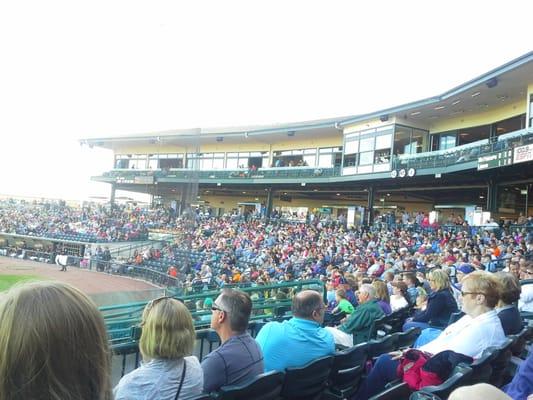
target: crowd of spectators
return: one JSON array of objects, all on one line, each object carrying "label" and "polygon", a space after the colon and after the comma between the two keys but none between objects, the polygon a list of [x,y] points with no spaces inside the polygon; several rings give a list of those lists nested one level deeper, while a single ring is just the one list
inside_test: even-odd
[{"label": "crowd of spectators", "polygon": [[[132,393],[142,393],[137,384],[171,398],[181,390],[189,396],[218,389],[222,385],[243,381],[263,371],[281,369],[310,361],[295,357],[287,358],[280,348],[301,346],[300,356],[314,345],[319,354],[332,354],[335,345],[348,347],[369,340],[374,320],[402,309],[413,310],[403,327],[405,331],[414,326],[423,330],[415,345],[433,355],[449,350],[476,359],[486,347],[502,345],[506,335],[517,334],[522,328],[521,312],[533,312],[533,284],[521,288],[519,281],[533,278],[533,231],[526,226],[473,230],[458,222],[452,230],[417,225],[377,226],[373,228],[348,229],[343,222],[323,222],[318,217],[305,222],[288,222],[230,217],[173,218],[167,210],[151,211],[148,219],[143,211],[119,209],[109,211],[102,208],[71,210],[65,204],[42,206],[48,223],[31,221],[32,210],[40,205],[13,204],[2,208],[0,222],[8,229],[43,235],[49,231],[43,228],[76,226],[80,221],[102,221],[106,235],[112,238],[118,227],[108,222],[117,220],[146,230],[149,224],[174,236],[174,240],[164,245],[136,251],[126,265],[150,268],[164,267],[169,276],[186,291],[199,292],[207,288],[223,289],[219,297],[204,304],[211,309],[210,326],[219,333],[223,346],[207,357],[201,365],[190,355],[194,338],[191,317],[183,304],[167,298],[158,299],[148,304],[143,315],[143,335],[141,339],[142,367],[124,378],[115,390],[116,398],[134,398]],[[251,300],[259,300],[261,296],[270,296],[277,300],[293,299],[293,318],[285,323],[269,323],[258,333],[257,343],[244,331],[252,309]],[[320,280],[325,284],[327,303],[318,295],[308,291],[297,293],[291,290],[257,291],[251,299],[229,288],[233,286],[257,286],[308,279]],[[358,400],[368,398],[396,376],[398,361],[393,356],[385,355],[378,359],[357,396]],[[187,338],[180,346],[178,352],[170,353],[176,346],[170,342],[166,353],[154,344],[160,339],[148,335],[162,320],[170,321],[169,312],[177,319],[167,328]],[[238,365],[247,365],[246,374],[231,370],[225,360],[248,354],[247,360],[239,360]],[[107,248],[97,247],[94,255],[102,265],[114,263]],[[55,290],[70,294],[70,288],[49,288],[45,285],[30,286],[32,292]],[[101,384],[106,399],[110,395],[107,377]],[[225,375],[214,375],[222,363],[228,368]],[[453,323],[451,318],[459,309],[466,314]],[[83,303],[85,299],[77,292],[69,297]],[[306,341],[298,342],[302,329],[307,331]],[[10,304],[0,302],[0,318],[2,309]],[[326,315],[330,326],[322,328]],[[165,383],[153,385],[159,378]],[[241,351],[244,342],[247,352]]]},{"label": "crowd of spectators", "polygon": [[147,239],[148,229],[153,228],[168,227],[172,215],[166,210],[133,208],[124,206],[117,206],[90,205],[82,207],[72,207],[62,202],[28,202],[9,199],[0,201],[0,232],[4,233],[55,238],[61,238],[65,235],[70,235],[70,240],[75,240],[101,242],[126,241]]},{"label": "crowd of spectators", "polygon": [[[382,229],[374,230],[348,229],[342,224],[324,224],[317,219],[310,223],[300,223],[266,222],[262,220],[236,220],[229,217],[199,219],[192,227],[188,221],[177,220],[173,233],[175,238],[173,243],[137,254],[130,261],[142,266],[160,265],[187,288],[202,289],[205,285],[220,287],[234,284],[247,285],[263,285],[298,279],[320,279],[334,283],[336,289],[339,281],[355,284],[365,278],[381,277],[392,282],[395,275],[408,273],[405,282],[410,300],[415,303],[417,295],[421,292],[421,298],[431,290],[425,278],[426,273],[435,268],[442,268],[455,280],[467,271],[481,270],[494,271],[505,268],[518,275],[524,268],[526,258],[533,257],[533,232],[524,228],[512,230],[481,230],[474,234],[458,225],[455,231],[411,229]],[[425,284],[421,289],[418,278]]]}]

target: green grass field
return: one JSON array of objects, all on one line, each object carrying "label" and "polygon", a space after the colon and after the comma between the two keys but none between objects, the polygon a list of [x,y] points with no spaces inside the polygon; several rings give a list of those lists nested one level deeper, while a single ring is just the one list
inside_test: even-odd
[{"label": "green grass field", "polygon": [[27,281],[43,280],[42,279],[42,278],[37,276],[29,275],[0,275],[0,292],[5,291],[18,282]]}]

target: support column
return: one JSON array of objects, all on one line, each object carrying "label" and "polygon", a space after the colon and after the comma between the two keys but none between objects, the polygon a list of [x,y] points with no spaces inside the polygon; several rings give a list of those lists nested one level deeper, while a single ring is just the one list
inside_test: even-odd
[{"label": "support column", "polygon": [[111,185],[110,202],[111,207],[113,207],[115,205],[116,189],[116,184],[114,183],[112,184]]},{"label": "support column", "polygon": [[370,226],[373,224],[374,220],[374,211],[373,207],[374,201],[374,187],[369,185],[368,190],[367,213],[367,225]]},{"label": "support column", "polygon": [[186,185],[181,185],[181,195],[179,209],[179,214],[177,215],[182,215],[186,209],[191,205],[187,204],[187,189],[188,189]]},{"label": "support column", "polygon": [[498,206],[497,202],[498,200],[498,189],[496,181],[494,178],[492,178],[488,180],[487,185],[487,211],[491,212],[491,217],[493,213],[495,215],[498,211]]},{"label": "support column", "polygon": [[273,203],[274,193],[272,189],[270,187],[267,191],[266,211],[266,215],[265,216],[268,222],[269,218],[270,219],[273,207]]}]

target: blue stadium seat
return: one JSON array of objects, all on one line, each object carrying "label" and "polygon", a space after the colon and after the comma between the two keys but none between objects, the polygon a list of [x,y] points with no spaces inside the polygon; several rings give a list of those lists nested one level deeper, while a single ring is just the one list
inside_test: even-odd
[{"label": "blue stadium seat", "polygon": [[277,400],[280,394],[285,376],[283,372],[275,371],[271,371],[260,375],[241,385],[222,386],[219,391],[216,398],[220,400]]},{"label": "blue stadium seat", "polygon": [[281,393],[281,398],[289,400],[320,400],[326,388],[328,379],[334,359],[333,356],[327,356],[313,361],[299,368],[288,368],[285,372],[286,374]]}]

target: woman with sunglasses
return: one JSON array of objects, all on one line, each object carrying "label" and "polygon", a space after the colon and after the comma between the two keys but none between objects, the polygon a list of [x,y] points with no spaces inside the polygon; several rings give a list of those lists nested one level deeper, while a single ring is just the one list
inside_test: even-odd
[{"label": "woman with sunglasses", "polygon": [[175,299],[167,297],[163,297],[152,301],[145,307],[142,317],[142,333],[140,339],[139,346],[143,361],[139,368],[122,377],[115,389],[115,400],[126,400],[155,399],[160,400],[189,399],[201,394],[203,386],[203,373],[197,358],[191,355],[196,337],[191,315],[184,304]]},{"label": "woman with sunglasses", "polygon": [[[501,296],[502,286],[499,280],[491,273],[483,271],[477,271],[467,275],[463,280],[462,291],[462,309],[466,315],[446,328],[437,338],[421,347],[421,351],[434,355],[446,350],[450,350],[476,359],[480,357],[485,349],[494,346],[500,346],[507,340],[495,308]],[[382,355],[377,359],[365,382],[361,387],[355,400],[365,400],[380,392],[387,383],[397,379],[397,370],[402,353],[401,351]]]}]

